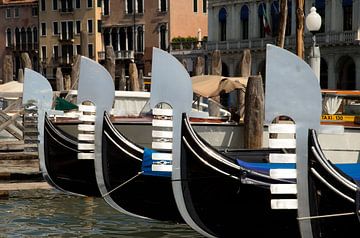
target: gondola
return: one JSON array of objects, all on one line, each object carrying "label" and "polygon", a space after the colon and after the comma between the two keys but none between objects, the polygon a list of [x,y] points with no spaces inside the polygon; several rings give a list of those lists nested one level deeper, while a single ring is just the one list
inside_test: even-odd
[{"label": "gondola", "polygon": [[88,160],[78,159],[78,141],[77,139],[55,127],[50,119],[45,115],[44,144],[44,155],[45,165],[47,169],[47,176],[49,176],[54,184],[63,191],[79,195],[99,197],[100,193],[96,181],[94,163],[92,160]]},{"label": "gondola", "polygon": [[299,237],[299,231],[294,210],[275,211],[271,209],[270,202],[271,197],[270,184],[279,183],[286,183],[290,184],[295,182],[290,180],[284,181],[277,181],[271,178],[268,173],[270,164],[266,162],[270,152],[282,152],[267,149],[234,151],[226,155],[215,150],[199,137],[190,125],[188,118],[184,115],[182,122],[181,145],[181,185],[186,208],[191,218],[202,230],[215,237],[230,237],[236,234],[246,237],[261,237],[272,233],[277,237]]},{"label": "gondola", "polygon": [[346,164],[334,164],[328,160],[322,150],[318,141],[316,130],[309,130],[309,148],[308,165],[309,187],[310,213],[311,224],[314,237],[358,237],[360,229],[360,163]]},{"label": "gondola", "polygon": [[163,221],[184,222],[178,210],[172,193],[171,174],[166,172],[153,173],[149,167],[151,164],[151,154],[152,150],[138,145],[125,137],[115,127],[111,121],[109,115],[105,112],[103,124],[102,149],[103,176],[106,188],[109,192],[104,196],[110,196],[113,201],[120,207],[128,212],[145,217]]}]

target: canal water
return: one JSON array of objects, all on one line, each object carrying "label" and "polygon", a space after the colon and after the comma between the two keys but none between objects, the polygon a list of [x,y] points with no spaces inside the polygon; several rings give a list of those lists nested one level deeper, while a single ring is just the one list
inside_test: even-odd
[{"label": "canal water", "polygon": [[119,213],[108,205],[100,198],[94,198],[73,196],[67,195],[56,190],[27,190],[10,192],[9,198],[4,199],[0,199],[0,237],[103,237],[145,237],[161,238],[202,237],[185,224],[175,224],[135,218]]}]

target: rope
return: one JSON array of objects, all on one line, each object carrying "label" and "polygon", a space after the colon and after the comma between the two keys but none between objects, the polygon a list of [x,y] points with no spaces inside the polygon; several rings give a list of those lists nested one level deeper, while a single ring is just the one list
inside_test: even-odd
[{"label": "rope", "polygon": [[140,171],[142,172],[139,172],[134,176],[123,183],[119,185],[110,191],[102,195],[102,197],[108,196],[110,194],[116,190],[120,188],[134,179],[140,175],[144,173],[144,171]]},{"label": "rope", "polygon": [[302,220],[315,219],[328,218],[335,217],[346,216],[351,215],[355,215],[355,212],[351,212],[347,213],[342,213],[334,214],[324,215],[314,216],[304,217],[296,218],[301,221]]}]

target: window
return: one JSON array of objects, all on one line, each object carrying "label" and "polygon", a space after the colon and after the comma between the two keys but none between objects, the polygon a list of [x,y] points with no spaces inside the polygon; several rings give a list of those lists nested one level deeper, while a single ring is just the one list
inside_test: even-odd
[{"label": "window", "polygon": [[227,18],[227,12],[225,8],[221,8],[219,12],[219,17],[218,15],[219,20],[220,32],[220,41],[225,41],[226,39],[226,34]]},{"label": "window", "polygon": [[97,20],[97,32],[101,33],[102,31],[102,21],[101,20]]},{"label": "window", "polygon": [[166,25],[164,24],[160,26],[160,47],[162,50],[166,50],[167,48],[167,40],[166,42],[167,32]]},{"label": "window", "polygon": [[23,50],[27,50],[26,47],[26,32],[25,28],[21,28],[21,49]]},{"label": "window", "polygon": [[88,33],[93,33],[93,20],[89,19],[88,22],[87,27]]},{"label": "window", "polygon": [[240,11],[241,29],[241,39],[245,40],[248,39],[249,25],[249,9],[247,5],[243,5]]},{"label": "window", "polygon": [[20,38],[20,32],[19,28],[15,28],[15,41],[16,49],[19,50],[20,50],[20,41],[21,43]]},{"label": "window", "polygon": [[79,9],[80,7],[81,9],[81,1],[80,0],[76,0],[75,3],[75,8]]},{"label": "window", "polygon": [[32,35],[32,31],[30,27],[27,28],[27,34],[26,32],[27,36],[27,40],[28,50],[32,50],[33,48],[33,42]]},{"label": "window", "polygon": [[76,45],[76,54],[80,55],[81,53],[81,45]]},{"label": "window", "polygon": [[160,0],[160,12],[166,12],[167,10],[167,0]]},{"label": "window", "polygon": [[6,47],[8,47],[12,46],[12,33],[10,28],[8,28],[6,32]]},{"label": "window", "polygon": [[54,11],[58,10],[58,0],[52,0],[52,8]]},{"label": "window", "polygon": [[41,0],[41,5],[40,3],[41,9],[41,11],[45,11],[46,9],[46,5],[45,4],[46,0]]},{"label": "window", "polygon": [[59,46],[55,45],[53,47],[53,59],[57,61],[59,57]]},{"label": "window", "polygon": [[36,27],[34,27],[33,30],[33,37],[35,46],[37,46],[38,40],[38,31]]},{"label": "window", "polygon": [[73,12],[73,1],[71,0],[61,0],[61,12]]},{"label": "window", "polygon": [[14,16],[15,18],[19,17],[19,8],[15,7],[17,8],[14,8]]},{"label": "window", "polygon": [[32,7],[32,16],[38,16],[38,8],[39,7],[36,6]]},{"label": "window", "polygon": [[133,4],[134,0],[127,0],[126,3],[126,9],[128,14],[132,14],[134,9],[134,8]]},{"label": "window", "polygon": [[110,12],[110,5],[109,1],[111,0],[104,0],[103,12],[103,16],[104,15],[108,16]]},{"label": "window", "polygon": [[88,44],[88,52],[89,58],[94,58],[93,44]]},{"label": "window", "polygon": [[342,1],[343,11],[343,30],[346,31],[352,30],[352,4],[353,6],[352,0],[344,0]]},{"label": "window", "polygon": [[320,26],[319,32],[325,32],[325,0],[315,0],[315,5],[317,13],[321,16],[321,28]]},{"label": "window", "polygon": [[97,7],[102,7],[102,0],[97,0]]},{"label": "window", "polygon": [[61,23],[61,39],[66,40],[70,40],[74,38],[73,35],[74,30],[73,27],[73,22],[71,21],[64,21],[62,22]]},{"label": "window", "polygon": [[87,6],[88,8],[92,8],[93,6],[93,0],[87,0]]},{"label": "window", "polygon": [[137,12],[139,13],[143,13],[144,12],[143,1],[144,0],[137,0]]},{"label": "window", "polygon": [[76,21],[75,30],[75,34],[80,34],[81,32],[81,21],[79,20]]},{"label": "window", "polygon": [[144,34],[143,27],[141,26],[137,28],[137,51],[140,52],[144,52]]},{"label": "window", "polygon": [[61,46],[62,59],[63,63],[69,64],[69,62],[70,64],[73,56],[73,46],[71,45],[66,44]]},{"label": "window", "polygon": [[288,0],[288,14],[287,18],[286,27],[285,34],[286,36],[291,35],[291,24],[292,12],[291,14],[292,10],[291,12],[292,6],[292,1],[290,0]]},{"label": "window", "polygon": [[11,9],[9,8],[6,9],[6,13],[5,17],[7,18],[11,18],[12,14],[11,13]]},{"label": "window", "polygon": [[53,22],[53,35],[58,35],[59,33],[59,27],[58,22]]},{"label": "window", "polygon": [[203,6],[202,4],[203,12],[203,13],[207,13],[207,0],[203,0]]},{"label": "window", "polygon": [[46,61],[47,55],[47,53],[46,46],[42,46],[41,49],[41,57],[42,61]]},{"label": "window", "polygon": [[46,24],[47,23],[43,22],[41,24],[41,36],[46,36]]},{"label": "window", "polygon": [[193,0],[193,10],[194,12],[198,12],[198,6],[197,1],[199,0]]}]

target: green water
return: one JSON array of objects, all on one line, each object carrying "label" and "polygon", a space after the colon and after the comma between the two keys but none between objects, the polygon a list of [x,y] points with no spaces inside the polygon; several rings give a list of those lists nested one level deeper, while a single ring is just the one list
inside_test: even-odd
[{"label": "green water", "polygon": [[27,191],[18,191],[10,192],[9,198],[5,199],[0,199],[0,237],[155,237],[171,238],[174,237],[202,237],[186,225],[182,224],[175,224],[135,218],[119,213],[108,205],[101,198],[95,198],[71,196],[62,193],[55,190],[29,190]]}]

